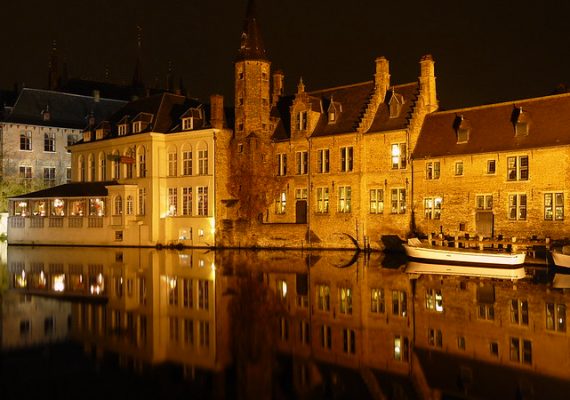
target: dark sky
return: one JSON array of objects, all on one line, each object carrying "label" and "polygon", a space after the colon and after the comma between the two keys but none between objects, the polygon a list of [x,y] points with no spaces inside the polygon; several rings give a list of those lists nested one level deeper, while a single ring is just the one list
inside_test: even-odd
[{"label": "dark sky", "polygon": [[[570,82],[570,25],[568,21],[569,2],[520,1],[516,2],[496,1],[487,3],[482,1],[351,0],[257,0],[259,21],[272,67],[284,70],[288,92],[295,88],[300,76],[310,90],[370,80],[374,72],[374,59],[381,54],[390,60],[392,83],[404,83],[416,80],[421,56],[430,53],[436,61],[438,95],[442,108],[453,108],[550,94],[558,84]],[[0,29],[2,48],[0,64],[0,87],[9,88],[16,82],[25,82],[26,86],[45,87],[47,80],[47,64],[52,40],[56,40],[61,60],[66,60],[70,76],[104,80],[106,65],[114,82],[130,82],[135,61],[137,25],[143,28],[143,71],[146,84],[151,84],[158,78],[163,85],[169,59],[193,96],[205,99],[212,93],[222,93],[233,102],[233,63],[238,47],[247,0],[51,0],[3,1]]]}]

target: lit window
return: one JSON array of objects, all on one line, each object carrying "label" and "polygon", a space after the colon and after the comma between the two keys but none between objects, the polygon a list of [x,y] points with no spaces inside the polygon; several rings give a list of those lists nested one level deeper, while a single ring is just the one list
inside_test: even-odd
[{"label": "lit window", "polygon": [[317,188],[317,212],[320,213],[328,213],[329,211],[329,188],[327,187],[321,187]]},{"label": "lit window", "polygon": [[284,280],[278,280],[277,283],[277,290],[278,294],[281,299],[285,299],[287,295],[288,289],[287,282]]},{"label": "lit window", "polygon": [[339,196],[338,211],[342,213],[348,213],[352,211],[351,204],[351,187],[349,186],[339,186],[339,193],[338,191]]},{"label": "lit window", "polygon": [[475,196],[476,202],[476,206],[477,210],[489,210],[493,209],[493,195],[489,194],[484,194],[486,195],[481,194],[483,195],[477,195]]},{"label": "lit window", "polygon": [[507,180],[511,181],[524,180],[529,180],[529,163],[528,156],[519,156],[517,157],[507,157]]},{"label": "lit window", "polygon": [[550,331],[566,332],[566,308],[565,304],[546,303],[546,329]]},{"label": "lit window", "polygon": [[431,311],[442,312],[444,311],[443,304],[443,300],[442,293],[440,289],[430,289],[432,288],[426,290],[426,309]]},{"label": "lit window", "polygon": [[462,176],[464,171],[463,166],[464,168],[463,161],[459,161],[455,163],[455,176]]},{"label": "lit window", "polygon": [[564,220],[564,195],[561,191],[557,193],[544,193],[544,219],[550,221],[554,220],[559,221]]},{"label": "lit window", "polygon": [[509,194],[508,198],[509,204],[509,214],[508,216],[510,220],[527,220],[527,194]]},{"label": "lit window", "polygon": [[442,201],[442,197],[430,197],[424,199],[424,214],[425,218],[437,220],[441,219]]},{"label": "lit window", "polygon": [[384,290],[380,288],[375,288],[371,289],[371,307],[370,311],[373,313],[384,313],[385,311],[385,305]]},{"label": "lit window", "polygon": [[432,162],[427,162],[426,165],[426,179],[431,180],[439,179],[440,177],[440,162],[438,161],[434,161]]},{"label": "lit window", "polygon": [[317,306],[318,310],[323,311],[330,311],[330,287],[327,285],[317,285],[316,288]]},{"label": "lit window", "polygon": [[186,131],[187,130],[192,130],[193,128],[193,118],[191,117],[187,118],[183,118],[182,121],[182,129]]},{"label": "lit window", "polygon": [[396,316],[405,317],[407,314],[407,295],[405,291],[392,290],[392,314]]},{"label": "lit window", "polygon": [[177,188],[168,188],[168,215],[171,216],[176,216],[177,214],[177,202],[178,198],[177,197]]},{"label": "lit window", "polygon": [[188,216],[192,215],[192,187],[184,187],[182,193],[182,201],[183,199],[182,206],[182,215]]},{"label": "lit window", "polygon": [[407,147],[405,143],[400,143],[396,144],[391,144],[391,161],[392,169],[405,169],[407,165]]},{"label": "lit window", "polygon": [[200,186],[198,188],[197,186],[198,208],[198,215],[203,216],[207,216],[209,211],[208,208],[208,201],[209,203],[208,194],[208,187],[204,187]]},{"label": "lit window", "polygon": [[406,212],[406,190],[402,188],[391,189],[391,214],[402,214]]},{"label": "lit window", "polygon": [[285,154],[278,154],[277,157],[277,175],[280,176],[285,176],[287,173],[287,155]]},{"label": "lit window", "polygon": [[409,340],[407,337],[403,337],[397,334],[394,338],[394,359],[397,361],[407,362],[409,357]]},{"label": "lit window", "polygon": [[340,302],[339,307],[339,312],[342,314],[352,314],[352,289],[350,288],[340,288],[339,291]]},{"label": "lit window", "polygon": [[283,191],[278,196],[276,203],[275,213],[278,214],[285,214],[286,210],[286,193],[287,192]]},{"label": "lit window", "polygon": [[384,190],[382,189],[371,189],[370,192],[370,213],[373,214],[379,214],[383,213],[384,209]]}]

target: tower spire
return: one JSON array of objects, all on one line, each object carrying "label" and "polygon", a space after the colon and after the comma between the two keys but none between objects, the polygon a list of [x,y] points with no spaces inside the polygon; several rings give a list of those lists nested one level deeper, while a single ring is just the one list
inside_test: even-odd
[{"label": "tower spire", "polygon": [[142,32],[142,28],[139,26],[137,26],[137,57],[135,67],[133,74],[132,85],[134,89],[143,89],[144,87],[142,72]]},{"label": "tower spire", "polygon": [[247,9],[241,36],[240,47],[238,54],[238,60],[252,60],[256,59],[261,60],[266,60],[266,52],[261,35],[256,14],[256,5],[255,0],[248,0]]}]

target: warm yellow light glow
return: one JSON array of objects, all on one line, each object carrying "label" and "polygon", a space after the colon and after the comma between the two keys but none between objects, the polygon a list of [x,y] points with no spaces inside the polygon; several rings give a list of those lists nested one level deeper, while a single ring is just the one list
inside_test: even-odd
[{"label": "warm yellow light glow", "polygon": [[65,289],[65,276],[64,274],[60,274],[53,277],[53,290],[57,292],[63,292]]},{"label": "warm yellow light glow", "polygon": [[177,285],[177,279],[174,277],[168,277],[168,284],[170,288],[171,289],[175,289]]}]

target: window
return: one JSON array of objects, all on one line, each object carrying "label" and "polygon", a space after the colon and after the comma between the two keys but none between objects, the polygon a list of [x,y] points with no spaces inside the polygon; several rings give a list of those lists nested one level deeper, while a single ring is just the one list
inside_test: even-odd
[{"label": "window", "polygon": [[100,153],[99,156],[99,180],[101,181],[105,181],[106,179],[106,158],[105,153]]},{"label": "window", "polygon": [[182,154],[182,158],[183,164],[182,163],[183,170],[182,172],[184,176],[191,176],[192,174],[192,151],[190,150],[183,150]]},{"label": "window", "polygon": [[340,150],[340,168],[341,172],[349,172],[353,171],[353,147],[342,147]]},{"label": "window", "polygon": [[176,149],[170,149],[168,153],[168,176],[176,176],[177,174],[177,154]]},{"label": "window", "polygon": [[330,153],[329,149],[321,149],[317,151],[317,169],[318,173],[328,173],[329,171],[330,159]]},{"label": "window", "polygon": [[330,287],[327,285],[317,285],[316,288],[317,306],[318,310],[323,311],[330,311]]},{"label": "window", "polygon": [[457,143],[467,143],[469,139],[469,129],[459,127],[457,130]]},{"label": "window", "polygon": [[343,352],[353,354],[357,353],[356,352],[356,348],[355,343],[356,339],[355,336],[355,332],[354,330],[345,328],[344,330],[343,328]]},{"label": "window", "polygon": [[193,296],[193,281],[190,279],[184,279],[182,283],[183,283],[183,305],[184,307],[189,309],[193,308],[194,299]]},{"label": "window", "polygon": [[176,216],[177,214],[177,188],[168,188],[168,210],[167,212],[169,216]]},{"label": "window", "polygon": [[394,360],[399,361],[407,362],[409,357],[409,340],[407,337],[403,337],[397,334],[394,338]]},{"label": "window", "polygon": [[458,349],[463,350],[467,349],[466,348],[466,344],[465,337],[463,336],[458,336],[457,339],[457,343]]},{"label": "window", "polygon": [[137,122],[133,122],[133,133],[139,133],[143,131],[143,122],[141,121],[135,121]]},{"label": "window", "polygon": [[288,286],[286,281],[282,279],[278,279],[280,280],[277,280],[277,293],[280,299],[285,299],[287,295],[288,291]]},{"label": "window", "polygon": [[306,151],[299,151],[301,152],[296,152],[296,171],[297,175],[302,175],[307,174],[308,170],[308,152]]},{"label": "window", "polygon": [[287,155],[285,154],[278,154],[277,157],[277,175],[280,176],[285,176],[287,173]]},{"label": "window", "polygon": [[488,160],[487,163],[487,168],[486,173],[489,174],[495,174],[496,172],[496,161],[494,160]]},{"label": "window", "polygon": [[329,211],[329,188],[327,187],[321,187],[317,188],[317,212],[320,213],[328,213]]},{"label": "window", "polygon": [[370,311],[373,313],[384,313],[385,311],[385,306],[384,289],[378,288],[372,288],[371,291],[371,306]]},{"label": "window", "polygon": [[146,177],[147,170],[146,169],[146,154],[145,149],[142,145],[138,150],[138,178],[142,178]]},{"label": "window", "polygon": [[441,289],[432,289],[430,288],[426,290],[426,309],[431,311],[442,312],[444,311],[443,304],[443,299]]},{"label": "window", "polygon": [[394,290],[392,292],[392,315],[404,317],[407,315],[407,297],[406,292],[402,291]]},{"label": "window", "polygon": [[407,165],[407,157],[406,150],[407,152],[407,147],[405,143],[401,143],[397,144],[391,144],[391,159],[392,169],[405,169]]},{"label": "window", "polygon": [[45,167],[43,170],[43,179],[44,185],[49,186],[54,186],[56,181],[56,168],[54,167]]},{"label": "window", "polygon": [[30,131],[21,131],[20,134],[20,150],[27,151],[31,151],[32,149],[32,132]]},{"label": "window", "polygon": [[128,132],[128,124],[122,124],[118,125],[118,134],[119,136],[123,136],[127,134]]},{"label": "window", "polygon": [[185,346],[192,346],[194,343],[194,321],[190,319],[184,319],[184,338],[183,338]]},{"label": "window", "polygon": [[198,188],[197,186],[198,206],[198,215],[203,216],[209,216],[208,201],[209,201],[208,196],[208,187],[203,187],[199,186]]},{"label": "window", "polygon": [[352,211],[351,208],[351,187],[349,186],[340,186],[339,189],[339,206],[338,211],[344,213],[348,213]]},{"label": "window", "polygon": [[533,364],[532,363],[532,344],[530,340],[523,339],[511,337],[510,340],[510,353],[509,357],[511,361],[529,365]]},{"label": "window", "polygon": [[495,305],[491,304],[482,303],[478,305],[478,318],[484,320],[494,320],[494,306]]},{"label": "window", "polygon": [[177,306],[179,301],[179,294],[177,278],[175,277],[170,276],[166,276],[167,287],[168,303],[168,304],[173,306]]},{"label": "window", "polygon": [[527,216],[527,198],[526,194],[510,194],[508,198],[509,200],[509,220],[526,220]]},{"label": "window", "polygon": [[193,128],[193,118],[191,117],[187,118],[183,118],[182,121],[182,129],[186,131],[187,130],[192,130]]},{"label": "window", "polygon": [[431,162],[426,162],[426,179],[431,180],[439,179],[440,177],[440,162],[438,161],[435,161]]},{"label": "window", "polygon": [[303,131],[307,129],[308,125],[308,118],[307,111],[302,111],[298,113],[298,129],[301,131]]},{"label": "window", "polygon": [[199,175],[208,175],[208,149],[198,150],[198,171]]},{"label": "window", "polygon": [[306,200],[308,197],[308,192],[307,188],[296,188],[295,193],[295,199],[298,200]]},{"label": "window", "polygon": [[321,347],[325,349],[329,349],[329,351],[332,347],[332,331],[330,326],[326,325],[322,325],[321,330]]},{"label": "window", "polygon": [[146,207],[146,188],[139,188],[138,191],[138,215],[145,215]]},{"label": "window", "polygon": [[340,288],[339,291],[340,304],[339,305],[339,312],[342,314],[352,314],[352,289],[350,288]]},{"label": "window", "polygon": [[462,176],[464,171],[463,165],[463,161],[459,161],[455,163],[455,176]]},{"label": "window", "polygon": [[134,213],[134,200],[132,196],[130,194],[128,197],[127,195],[126,206],[126,214],[129,215],[133,215]]},{"label": "window", "polygon": [[566,308],[565,304],[546,303],[546,329],[550,331],[566,332]]},{"label": "window", "polygon": [[207,310],[209,309],[209,281],[207,280],[198,280],[198,309]]},{"label": "window", "polygon": [[192,215],[192,188],[190,187],[184,187],[182,193],[182,202],[183,200],[182,207],[182,215],[183,215],[187,216]]},{"label": "window", "polygon": [[202,348],[209,348],[210,340],[210,328],[209,330],[210,325],[208,321],[199,321],[199,346]]},{"label": "window", "polygon": [[428,344],[433,347],[437,347],[441,348],[442,346],[442,333],[440,329],[435,330],[437,329],[430,328],[429,330],[428,328]]},{"label": "window", "polygon": [[561,191],[557,193],[544,193],[544,219],[551,221],[553,220],[560,221],[564,220],[564,195]]},{"label": "window", "polygon": [[25,187],[29,187],[31,185],[32,175],[32,167],[30,166],[19,166],[19,177],[22,183]]},{"label": "window", "polygon": [[44,134],[44,151],[47,152],[55,152],[55,133],[51,132],[48,132]]},{"label": "window", "polygon": [[93,154],[89,154],[88,159],[88,175],[87,177],[89,181],[95,181],[96,179],[96,170],[95,159]]},{"label": "window", "polygon": [[310,343],[310,336],[311,338],[310,330],[310,326],[308,321],[304,320],[301,320],[299,324],[299,339],[302,344],[309,345]]},{"label": "window", "polygon": [[528,156],[519,156],[517,157],[507,157],[507,180],[510,181],[524,180],[528,180],[529,176],[529,169]]},{"label": "window", "polygon": [[122,213],[122,197],[119,195],[115,197],[114,208],[114,215],[121,215]]},{"label": "window", "polygon": [[120,179],[120,157],[118,151],[115,151],[113,154],[112,158],[113,160],[112,164],[113,168],[113,178],[116,179]]},{"label": "window", "polygon": [[280,325],[279,323],[280,335],[280,339],[284,341],[287,341],[289,337],[289,323],[288,319],[282,317],[279,319]]},{"label": "window", "polygon": [[529,321],[528,302],[527,300],[513,299],[510,302],[510,321],[512,324],[529,326]]},{"label": "window", "polygon": [[72,171],[71,167],[66,167],[66,183],[70,183],[72,180]]},{"label": "window", "polygon": [[20,336],[24,337],[30,335],[31,329],[31,325],[29,320],[21,320],[20,323]]},{"label": "window", "polygon": [[384,190],[382,189],[371,189],[370,192],[370,213],[373,214],[379,214],[383,213],[384,209]]},{"label": "window", "polygon": [[493,207],[493,195],[491,194],[484,194],[486,195],[481,194],[483,195],[477,195],[475,196],[476,200],[476,206],[477,210],[491,210]]},{"label": "window", "polygon": [[425,218],[437,220],[441,219],[442,199],[441,197],[430,197],[424,199],[424,212]]},{"label": "window", "polygon": [[406,190],[402,188],[391,189],[391,214],[404,214],[406,211]]},{"label": "window", "polygon": [[490,345],[490,354],[496,357],[500,356],[499,355],[499,347],[497,342],[491,342]]}]

